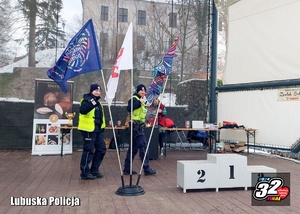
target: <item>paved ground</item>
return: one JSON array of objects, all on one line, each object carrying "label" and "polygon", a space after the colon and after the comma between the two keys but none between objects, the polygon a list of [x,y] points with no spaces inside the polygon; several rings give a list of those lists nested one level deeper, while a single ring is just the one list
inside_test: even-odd
[{"label": "paved ground", "polygon": [[[291,206],[270,206],[264,207],[251,205],[251,190],[246,191],[240,188],[234,189],[222,189],[217,193],[213,189],[205,190],[189,190],[185,195],[177,185],[176,175],[177,171],[177,160],[205,160],[207,156],[206,151],[199,151],[179,149],[169,149],[166,157],[160,157],[156,160],[150,161],[152,167],[159,172],[154,176],[141,176],[139,184],[146,193],[139,196],[121,196],[116,194],[117,189],[122,186],[119,163],[115,150],[109,150],[101,167],[104,178],[91,181],[79,180],[79,164],[81,152],[75,151],[72,155],[60,156],[32,156],[30,151],[23,150],[17,151],[0,150],[0,213],[110,213],[181,213],[187,214],[197,213],[264,213],[299,213],[300,207],[300,166],[295,160],[288,160],[274,156],[266,156],[254,154],[247,155],[248,165],[264,165],[274,168],[279,172],[291,172]],[[44,206],[11,206],[12,203],[21,203],[16,200],[29,197],[48,199],[48,203]],[[81,206],[65,206],[49,205],[50,198],[55,200],[74,199],[78,198]],[[140,160],[135,160],[133,166],[135,170],[139,170]],[[126,151],[122,149],[120,158],[122,165]],[[124,176],[125,185],[129,184],[130,176]],[[139,177],[135,175],[132,179],[134,185]]]}]

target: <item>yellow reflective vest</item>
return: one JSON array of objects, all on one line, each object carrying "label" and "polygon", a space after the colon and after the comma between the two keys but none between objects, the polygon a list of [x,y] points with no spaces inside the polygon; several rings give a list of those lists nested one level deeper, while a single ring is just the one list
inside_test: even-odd
[{"label": "yellow reflective vest", "polygon": [[[145,122],[146,117],[147,109],[144,103],[141,103],[141,107],[136,109],[132,112],[132,120],[134,121]],[[139,97],[137,96],[133,96],[133,98],[135,98],[139,100]]]},{"label": "yellow reflective vest", "polygon": [[[90,132],[94,131],[95,127],[95,122],[94,118],[95,114],[95,109],[94,107],[91,111],[84,115],[79,113],[79,119],[78,130],[81,130]],[[106,127],[106,123],[105,119],[104,110],[102,105],[100,102],[100,105],[102,109],[102,122],[101,129],[105,128]],[[81,99],[80,104],[80,106],[83,100],[84,99]]]}]

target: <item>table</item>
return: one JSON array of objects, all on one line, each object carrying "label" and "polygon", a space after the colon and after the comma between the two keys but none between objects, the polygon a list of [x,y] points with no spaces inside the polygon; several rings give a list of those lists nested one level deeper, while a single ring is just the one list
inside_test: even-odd
[{"label": "table", "polygon": [[[62,127],[58,127],[61,131],[62,136],[62,140],[65,138],[64,137],[65,135],[71,131],[69,130],[78,129],[78,127],[76,126],[60,126]],[[117,126],[113,129],[120,131],[118,130],[124,130],[128,127],[126,126]],[[63,141],[61,142],[61,156],[63,156]],[[112,130],[113,128],[113,127],[109,126],[105,127],[106,130]],[[122,139],[122,137],[119,138]]]},{"label": "table", "polygon": [[[214,136],[210,133],[213,133],[217,135],[219,134],[219,129],[205,128],[183,128],[177,127],[173,128],[161,127],[160,129],[163,131],[196,131],[200,130],[207,131],[209,132],[209,136],[210,142],[212,142],[213,137],[211,136]],[[216,151],[216,147],[217,139],[219,138],[215,137],[215,153]],[[211,143],[209,145],[210,150],[210,154],[212,151],[212,143]],[[167,142],[165,140],[165,158],[166,156],[166,146]]]},{"label": "table", "polygon": [[255,137],[256,131],[259,129],[251,128],[226,128],[225,130],[241,131],[245,131],[246,135],[246,140],[247,138],[246,142],[247,148],[247,152],[249,155],[249,147],[250,141],[250,137],[253,137],[254,151],[255,153]]},{"label": "table", "polygon": [[114,130],[112,129],[117,130],[123,130],[129,127],[127,126],[116,126],[114,127],[110,126],[106,126],[105,129],[110,130]]},{"label": "table", "polygon": [[255,133],[257,130],[258,129],[249,128],[248,129],[244,129],[245,133],[246,131],[247,141],[247,152],[249,155],[249,138],[252,137],[253,137],[254,149],[254,153],[255,151]]},{"label": "table", "polygon": [[[117,137],[117,142],[120,143],[120,146],[121,144],[124,149],[123,139],[124,131],[125,130],[129,127],[127,126],[116,126],[114,127],[110,126],[106,126],[105,129],[108,130],[117,130],[117,134],[116,139]],[[113,137],[113,144],[114,142],[114,135]],[[112,141],[111,142],[112,144]]]}]

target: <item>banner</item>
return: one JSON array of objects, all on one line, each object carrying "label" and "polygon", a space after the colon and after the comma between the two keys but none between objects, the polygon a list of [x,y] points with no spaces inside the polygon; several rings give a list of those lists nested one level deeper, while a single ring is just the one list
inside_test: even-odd
[{"label": "banner", "polygon": [[117,58],[113,67],[111,73],[107,86],[107,89],[106,100],[110,106],[112,101],[114,99],[118,84],[119,79],[120,71],[121,70],[133,69],[133,53],[132,36],[133,32],[132,31],[132,23],[130,23],[125,37],[121,48],[119,51]]},{"label": "banner", "polygon": [[176,38],[172,45],[163,58],[159,64],[155,66],[154,71],[151,73],[154,78],[147,92],[147,100],[148,104],[151,104],[155,95],[159,96],[160,95],[162,91],[163,85],[167,76],[171,73],[172,64],[179,38]]},{"label": "banner", "polygon": [[72,113],[73,99],[73,82],[67,82],[66,86],[69,92],[67,93],[62,92],[60,88],[54,81],[49,80],[35,79],[35,92],[34,115],[33,128],[32,151],[32,155],[55,154],[72,154],[72,130],[67,130],[62,134],[60,127],[68,126],[69,121],[66,116],[67,113]]},{"label": "banner", "polygon": [[58,60],[55,66],[47,71],[48,77],[52,79],[59,85],[63,92],[68,93],[66,82],[70,79],[74,77],[85,73],[102,69],[102,67],[96,39],[92,19],[90,19],[72,39]]}]

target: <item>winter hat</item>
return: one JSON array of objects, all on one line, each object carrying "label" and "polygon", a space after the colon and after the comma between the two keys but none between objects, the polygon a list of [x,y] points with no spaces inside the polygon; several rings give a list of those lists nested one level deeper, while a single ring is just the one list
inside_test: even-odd
[{"label": "winter hat", "polygon": [[90,92],[91,94],[94,90],[98,89],[101,90],[101,88],[99,84],[92,84],[90,87]]},{"label": "winter hat", "polygon": [[141,90],[145,90],[146,92],[146,88],[145,85],[141,84],[137,86],[136,89],[136,93],[137,93]]}]

